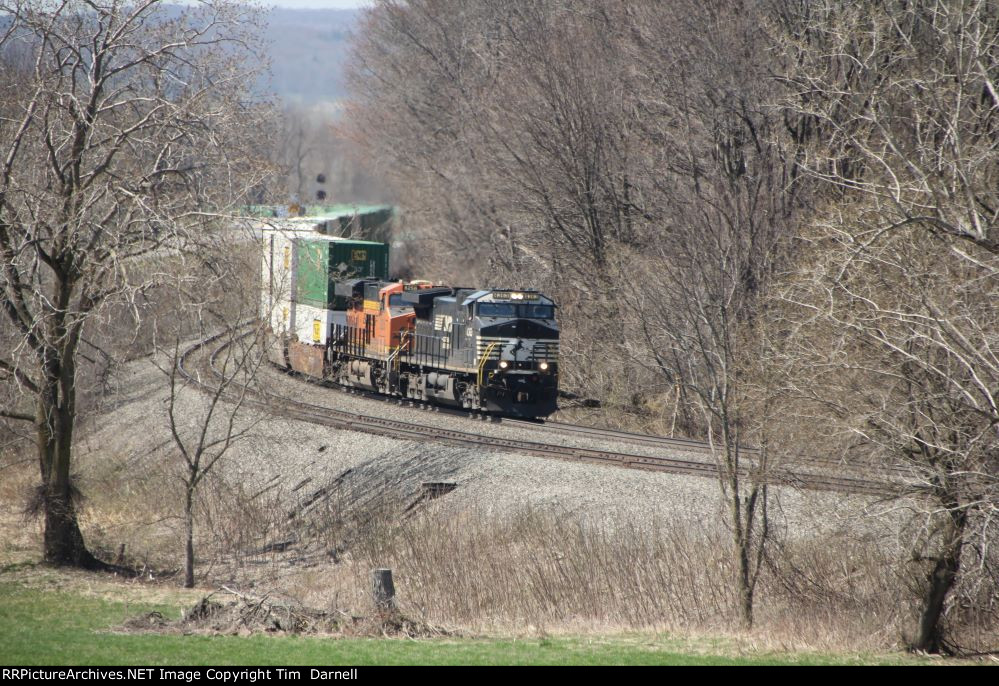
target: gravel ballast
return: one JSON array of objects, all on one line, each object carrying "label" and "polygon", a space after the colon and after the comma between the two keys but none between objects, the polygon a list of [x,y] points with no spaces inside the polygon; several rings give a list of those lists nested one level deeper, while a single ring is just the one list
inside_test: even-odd
[{"label": "gravel ballast", "polygon": [[[248,409],[243,416],[254,423],[248,436],[234,445],[218,468],[251,491],[266,489],[286,502],[291,512],[335,483],[349,482],[352,493],[396,493],[403,500],[418,498],[423,482],[453,482],[457,487],[439,501],[456,510],[473,507],[489,512],[511,512],[521,508],[555,508],[563,514],[610,523],[632,523],[666,519],[700,526],[719,519],[725,508],[716,479],[631,470],[450,445],[396,439],[291,420]],[[261,377],[267,390],[287,398],[332,408],[504,438],[709,461],[707,455],[557,433],[522,425],[506,425],[402,406],[321,387],[267,367]],[[80,439],[81,456],[92,462],[108,451],[135,459],[160,459],[173,448],[165,411],[169,397],[165,376],[147,358],[133,362],[126,371],[116,404]],[[779,526],[791,536],[812,536],[865,526],[856,514],[877,505],[870,497],[772,487],[780,506],[774,510]],[[181,424],[195,425],[205,405],[205,395],[190,391],[182,394],[176,411]]]}]

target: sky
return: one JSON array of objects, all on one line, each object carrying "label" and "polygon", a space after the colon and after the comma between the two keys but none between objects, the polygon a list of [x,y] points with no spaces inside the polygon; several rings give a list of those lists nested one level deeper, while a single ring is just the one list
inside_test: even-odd
[{"label": "sky", "polygon": [[365,6],[371,4],[371,0],[264,0],[264,5],[272,5],[283,8],[298,9],[352,9]]}]

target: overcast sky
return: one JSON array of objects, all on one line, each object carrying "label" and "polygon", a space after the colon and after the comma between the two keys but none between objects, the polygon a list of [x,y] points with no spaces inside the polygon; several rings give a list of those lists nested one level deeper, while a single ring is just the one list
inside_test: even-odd
[{"label": "overcast sky", "polygon": [[283,8],[306,9],[352,9],[371,4],[371,0],[264,0],[264,5],[272,5]]}]

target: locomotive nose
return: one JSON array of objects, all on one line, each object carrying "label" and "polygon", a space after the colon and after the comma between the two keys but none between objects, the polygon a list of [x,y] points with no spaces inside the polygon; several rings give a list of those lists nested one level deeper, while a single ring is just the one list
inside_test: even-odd
[{"label": "locomotive nose", "polygon": [[526,362],[533,359],[534,351],[534,343],[520,339],[512,339],[502,348],[500,359],[513,363],[520,362]]}]

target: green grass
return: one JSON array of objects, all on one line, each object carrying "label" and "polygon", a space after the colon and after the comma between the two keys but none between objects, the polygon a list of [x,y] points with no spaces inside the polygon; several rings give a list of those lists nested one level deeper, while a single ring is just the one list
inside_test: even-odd
[{"label": "green grass", "polygon": [[[193,636],[114,633],[125,619],[156,610],[171,618],[180,617],[181,606],[123,602],[72,591],[27,588],[21,584],[0,581],[0,664],[7,665],[332,665],[515,665],[532,664],[555,665],[752,665],[894,663],[912,660],[894,656],[868,657],[809,654],[726,654],[724,647],[715,654],[700,654],[683,642],[645,635],[592,638],[472,639],[435,639],[419,640],[351,638],[312,638],[288,636]],[[122,597],[129,592],[123,585]]]}]

